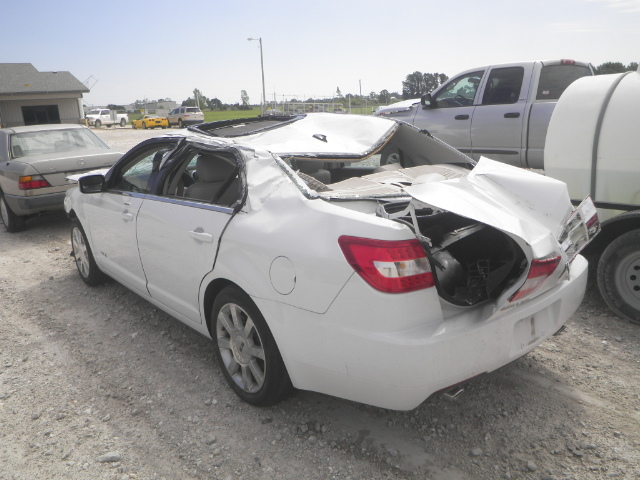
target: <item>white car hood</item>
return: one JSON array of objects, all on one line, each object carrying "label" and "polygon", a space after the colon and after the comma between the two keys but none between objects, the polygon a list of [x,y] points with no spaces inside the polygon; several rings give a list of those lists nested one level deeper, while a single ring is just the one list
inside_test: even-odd
[{"label": "white car hood", "polygon": [[[550,234],[555,238],[559,235],[565,221],[573,210],[566,186],[563,182],[535,173],[487,159],[483,157],[475,168],[465,177],[426,183],[415,183],[404,188],[405,192],[421,203],[467,217],[515,235],[524,240],[536,250],[535,245],[546,244]],[[548,250],[549,245],[540,245],[544,250]]]},{"label": "white car hood", "polygon": [[385,106],[381,106],[376,109],[375,114],[378,115],[383,115],[395,113],[408,110],[414,105],[418,104],[421,100],[419,98],[415,99],[411,99],[398,102]]}]

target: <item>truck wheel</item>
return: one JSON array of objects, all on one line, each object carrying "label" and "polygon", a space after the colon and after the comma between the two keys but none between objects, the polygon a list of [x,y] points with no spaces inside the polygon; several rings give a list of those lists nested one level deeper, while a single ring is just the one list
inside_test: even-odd
[{"label": "truck wheel", "polygon": [[179,128],[184,128],[184,125],[182,119],[180,119],[179,118],[178,123]]},{"label": "truck wheel", "polygon": [[120,125],[121,127],[125,127],[126,126],[126,122],[124,118],[120,120]]},{"label": "truck wheel", "polygon": [[0,193],[0,216],[7,232],[13,233],[21,231],[25,229],[25,222],[26,218],[23,216],[19,216],[14,213],[7,204],[2,193]]},{"label": "truck wheel", "polygon": [[599,289],[604,300],[614,313],[636,324],[640,324],[640,228],[626,233],[614,240],[604,251],[598,263],[597,278]]},{"label": "truck wheel", "polygon": [[96,128],[100,128],[101,126],[101,121],[99,120],[95,120],[95,122],[94,127]]}]

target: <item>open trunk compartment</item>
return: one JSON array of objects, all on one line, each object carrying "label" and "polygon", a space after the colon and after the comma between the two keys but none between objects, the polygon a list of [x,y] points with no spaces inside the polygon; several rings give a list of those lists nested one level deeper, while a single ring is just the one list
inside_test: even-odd
[{"label": "open trunk compartment", "polygon": [[449,212],[435,211],[429,208],[418,210],[413,215],[407,208],[408,202],[386,204],[382,207],[386,216],[409,226],[413,229],[418,228],[416,233],[427,253],[430,260],[439,294],[445,301],[460,306],[472,306],[487,300],[495,300],[525,272],[528,262],[524,252],[510,236],[495,228]]}]

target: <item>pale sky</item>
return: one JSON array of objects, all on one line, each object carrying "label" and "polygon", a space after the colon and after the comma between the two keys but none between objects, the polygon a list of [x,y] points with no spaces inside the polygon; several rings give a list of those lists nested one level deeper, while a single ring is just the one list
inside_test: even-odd
[{"label": "pale sky", "polygon": [[267,100],[316,97],[331,97],[338,87],[343,95],[385,90],[401,92],[403,79],[415,71],[453,75],[460,71],[484,65],[521,61],[565,58],[589,62],[596,66],[609,60],[627,64],[640,61],[640,0],[501,0],[493,1],[369,0],[361,1],[339,0],[244,0],[154,0],[34,0],[28,1],[0,0],[3,45],[0,51],[0,63],[31,63],[40,71],[68,71],[92,88],[85,98],[87,105],[127,104],[139,99],[169,98],[181,104],[197,88],[206,96],[227,103],[239,103],[241,90],[246,90],[252,104],[260,103],[262,89],[259,43],[246,39],[262,37]]}]

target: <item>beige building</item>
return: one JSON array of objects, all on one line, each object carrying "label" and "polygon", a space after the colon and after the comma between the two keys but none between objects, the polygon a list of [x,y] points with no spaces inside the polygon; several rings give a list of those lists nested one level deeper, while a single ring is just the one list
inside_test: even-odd
[{"label": "beige building", "polygon": [[63,123],[84,123],[84,115],[82,107],[82,95],[91,91],[69,72],[39,72],[31,63],[0,63],[0,124],[4,127],[10,127],[26,125]]}]

